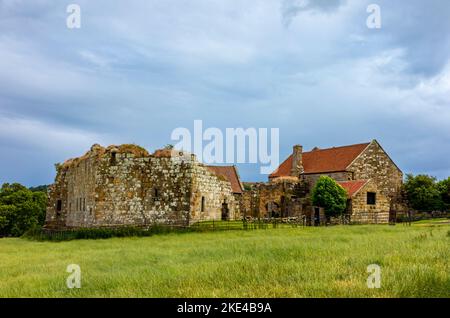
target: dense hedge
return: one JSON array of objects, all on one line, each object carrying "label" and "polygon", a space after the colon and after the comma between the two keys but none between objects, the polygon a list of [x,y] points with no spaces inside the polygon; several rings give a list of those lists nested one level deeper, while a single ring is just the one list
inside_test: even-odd
[{"label": "dense hedge", "polygon": [[158,226],[155,225],[147,229],[134,227],[104,228],[90,228],[56,231],[43,229],[40,227],[36,227],[29,230],[22,236],[24,238],[41,241],[64,241],[80,239],[103,239],[115,237],[141,237],[150,236],[157,234],[177,232],[177,233],[194,231],[190,228],[180,227]]}]

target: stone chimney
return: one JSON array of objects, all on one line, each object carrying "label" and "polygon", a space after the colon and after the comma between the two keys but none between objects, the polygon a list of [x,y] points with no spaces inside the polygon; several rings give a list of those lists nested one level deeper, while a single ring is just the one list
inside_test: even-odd
[{"label": "stone chimney", "polygon": [[300,145],[295,145],[293,148],[292,161],[291,176],[299,177],[304,171],[303,165],[302,158],[303,147]]}]

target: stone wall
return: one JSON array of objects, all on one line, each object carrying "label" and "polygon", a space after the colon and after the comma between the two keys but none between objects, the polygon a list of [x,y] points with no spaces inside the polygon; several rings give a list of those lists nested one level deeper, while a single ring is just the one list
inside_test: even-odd
[{"label": "stone wall", "polygon": [[137,158],[131,153],[116,154],[115,163],[111,163],[108,156],[102,157],[96,177],[96,195],[97,203],[95,211],[95,223],[89,224],[94,226],[129,225],[143,225],[155,223],[170,223],[187,222],[190,210],[189,201],[191,194],[191,186],[190,165],[184,163],[176,164],[169,158],[164,157],[160,158],[151,157]]},{"label": "stone wall", "polygon": [[[47,225],[55,227],[66,226],[78,226],[82,224],[89,224],[94,221],[95,201],[95,190],[96,186],[95,182],[96,166],[97,168],[95,156],[89,156],[79,163],[68,168],[67,166],[57,165],[57,175],[54,184],[50,187],[46,221]],[[58,205],[62,208],[58,211]]]},{"label": "stone wall", "polygon": [[[390,199],[379,190],[375,182],[369,181],[366,185],[355,194],[351,199],[351,206],[349,207],[349,211],[351,214],[351,222],[356,223],[362,223],[367,224],[374,223],[378,224],[383,223],[389,223]],[[376,204],[372,205],[367,203],[367,193],[369,192],[376,193]]]},{"label": "stone wall", "polygon": [[309,186],[301,182],[289,180],[278,180],[278,182],[260,183],[245,183],[245,190],[242,197],[242,214],[245,216],[257,217],[261,218],[268,217],[293,217],[303,215],[310,205],[309,200],[306,195],[309,190]]},{"label": "stone wall", "polygon": [[376,183],[380,191],[381,191],[390,198],[397,198],[401,188],[403,180],[403,174],[386,153],[376,141],[372,141],[368,147],[350,166],[348,170],[353,173],[353,180],[366,180],[370,179]]},{"label": "stone wall", "polygon": [[[197,220],[210,219],[221,219],[223,203],[227,203],[230,219],[239,218],[239,206],[233,195],[230,182],[223,180],[195,160],[175,160],[170,156],[170,152],[158,152],[158,155],[150,155],[140,148],[134,149],[132,145],[104,148],[95,144],[83,157],[69,160],[58,166],[55,182],[50,188],[46,220],[46,228],[71,228],[134,225],[145,226],[157,223],[187,225]],[[204,198],[204,211],[200,212],[202,197]]]},{"label": "stone wall", "polygon": [[344,171],[342,172],[334,172],[326,173],[308,174],[304,174],[300,177],[302,178],[310,184],[311,188],[314,187],[321,175],[322,176],[327,176],[332,178],[337,181],[344,181],[353,180],[353,173]]},{"label": "stone wall", "polygon": [[[56,228],[60,227],[64,227],[66,223],[67,212],[69,208],[67,197],[67,183],[65,182],[67,171],[59,171],[55,179],[55,183],[49,187],[48,192],[48,200],[46,212],[46,226]],[[60,210],[57,210],[58,201],[60,201]]]},{"label": "stone wall", "polygon": [[[193,173],[192,196],[190,201],[192,222],[199,220],[221,220],[223,209],[227,208],[228,212],[226,218],[224,213],[225,219],[240,219],[239,206],[239,202],[235,200],[230,183],[226,180],[218,176],[213,173],[203,165],[197,163],[192,166]],[[203,212],[202,209],[202,200],[203,202]]]}]

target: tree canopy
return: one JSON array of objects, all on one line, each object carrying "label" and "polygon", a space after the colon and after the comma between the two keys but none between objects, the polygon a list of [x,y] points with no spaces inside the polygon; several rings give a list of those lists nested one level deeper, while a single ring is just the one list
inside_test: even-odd
[{"label": "tree canopy", "polygon": [[22,185],[17,183],[10,184],[5,182],[0,189],[0,236],[19,236],[32,227],[43,224],[45,220],[45,214],[47,202],[47,198],[46,193],[37,191],[38,192],[33,192]]},{"label": "tree canopy", "polygon": [[437,187],[439,192],[441,196],[441,199],[446,210],[450,210],[450,177],[449,177],[446,179],[442,180],[437,183]]},{"label": "tree canopy", "polygon": [[438,183],[435,177],[422,174],[417,175],[407,174],[404,187],[409,206],[414,209],[420,211],[427,211],[442,210],[444,207],[443,197],[445,197],[445,187],[448,186],[448,181],[442,181],[442,183]]},{"label": "tree canopy", "polygon": [[341,186],[333,179],[327,176],[321,176],[318,180],[312,191],[312,200],[313,204],[324,208],[326,216],[336,216],[341,214],[345,211],[347,202],[347,193],[345,189]]}]

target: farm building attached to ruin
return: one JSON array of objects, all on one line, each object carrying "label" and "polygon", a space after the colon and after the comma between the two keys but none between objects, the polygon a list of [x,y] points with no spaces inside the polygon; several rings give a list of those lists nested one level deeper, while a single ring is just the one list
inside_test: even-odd
[{"label": "farm building attached to ruin", "polygon": [[[303,153],[303,147],[299,145],[293,146],[293,152],[269,177],[270,183],[258,187],[265,190],[257,190],[253,197],[258,197],[259,202],[257,211],[252,214],[267,215],[271,214],[274,206],[285,216],[295,215],[299,211],[315,222],[324,218],[319,207],[312,207],[305,193],[312,189],[320,176],[325,175],[330,177],[337,181],[348,192],[347,214],[352,222],[369,223],[386,223],[395,219],[397,213],[401,213],[404,208],[400,194],[403,180],[403,173],[375,139],[370,142],[359,144],[321,149],[316,147],[310,151]],[[278,194],[274,197],[273,191],[271,196],[264,195],[266,187],[278,188]],[[299,198],[298,189],[302,189]],[[297,189],[297,193],[293,190]]]},{"label": "farm building attached to ruin", "polygon": [[308,152],[303,152],[303,146],[294,146],[292,154],[269,176],[268,182],[242,184],[235,166],[207,166],[197,161],[194,155],[170,149],[162,149],[150,154],[143,148],[135,145],[110,146],[105,148],[96,144],[83,156],[58,164],[55,182],[50,188],[46,220],[46,227],[55,229],[133,225],[146,226],[157,223],[191,225],[196,222],[210,220],[237,220],[245,218],[295,218],[305,220],[308,225],[317,225],[329,222],[322,208],[313,206],[309,194],[321,175],[326,175],[334,179],[346,190],[348,197],[346,214],[352,223],[388,223],[402,208],[400,193],[403,174],[377,141],[373,140],[368,143],[323,149],[315,148]]}]

